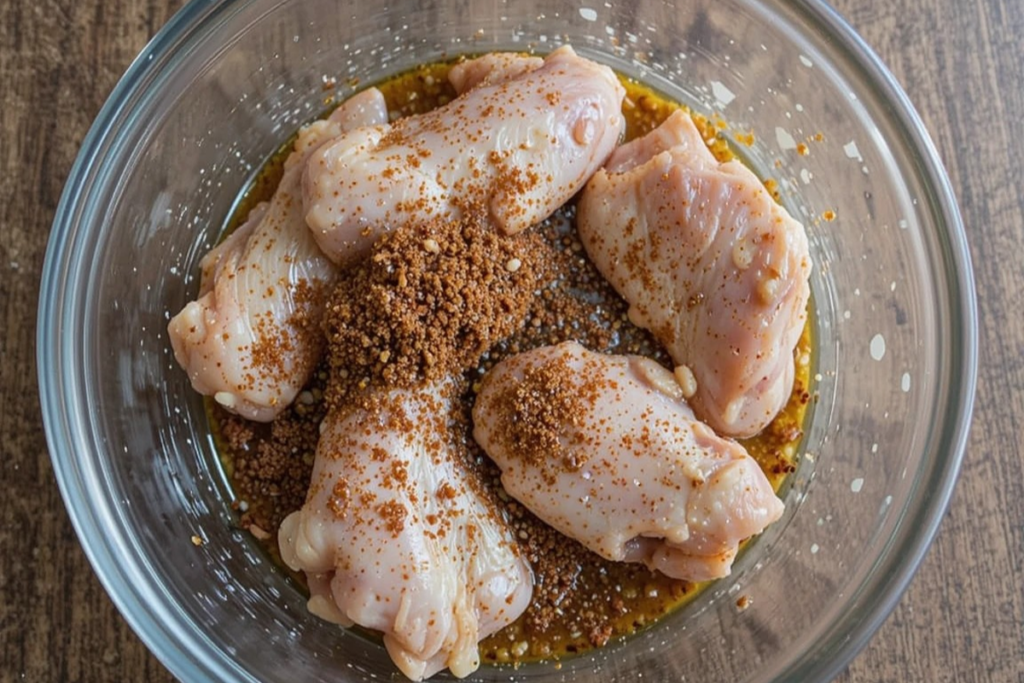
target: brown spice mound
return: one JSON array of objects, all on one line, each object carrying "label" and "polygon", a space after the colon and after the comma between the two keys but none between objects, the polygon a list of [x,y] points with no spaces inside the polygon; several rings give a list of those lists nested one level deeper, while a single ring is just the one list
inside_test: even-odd
[{"label": "brown spice mound", "polygon": [[383,236],[375,245],[369,258],[343,272],[329,300],[323,328],[328,340],[330,378],[328,400],[330,407],[345,405],[368,386],[408,387],[472,368],[485,350],[521,327],[544,271],[542,263],[543,239],[533,230],[514,236],[503,236],[481,218],[469,217],[459,221],[438,220],[406,227]]}]

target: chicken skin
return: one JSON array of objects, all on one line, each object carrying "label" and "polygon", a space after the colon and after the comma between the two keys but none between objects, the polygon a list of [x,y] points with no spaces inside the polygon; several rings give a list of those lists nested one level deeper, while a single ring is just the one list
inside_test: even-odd
[{"label": "chicken skin", "polygon": [[302,182],[306,220],[319,246],[337,263],[347,264],[366,254],[378,235],[406,224],[424,222],[438,217],[456,219],[468,211],[481,211],[495,227],[513,235],[546,218],[574,194],[611,154],[625,126],[620,107],[625,91],[609,68],[580,57],[567,45],[552,52],[537,69],[518,61],[520,73],[510,80],[508,64],[496,64],[476,74],[470,66],[455,83],[469,90],[448,104],[425,114],[400,119],[392,124],[358,129],[320,148],[310,159]]},{"label": "chicken skin", "polygon": [[497,52],[486,54],[476,58],[455,64],[449,71],[448,79],[459,96],[481,85],[497,85],[522,76],[541,67],[545,63],[542,58],[507,52]]},{"label": "chicken skin", "polygon": [[294,150],[285,162],[284,174],[272,199],[253,208],[246,222],[205,256],[201,263],[201,285],[198,299],[187,304],[169,323],[168,331],[177,362],[186,370],[194,388],[240,416],[259,421],[270,421],[287,407],[308,380],[322,352],[323,342],[319,329],[323,300],[336,275],[337,267],[322,254],[303,219],[301,181],[304,162],[316,147],[348,130],[365,125],[375,125],[387,119],[383,98],[377,89],[368,89],[347,100],[326,120],[314,122],[300,131]]},{"label": "chicken skin", "polygon": [[382,632],[387,651],[405,676],[418,681],[447,667],[457,677],[467,676],[479,667],[478,642],[516,619],[527,608],[532,592],[532,574],[501,514],[473,476],[473,469],[457,446],[458,435],[451,421],[453,402],[460,400],[450,379],[413,390],[379,391],[368,405],[330,413],[323,424],[309,493],[304,508],[284,519],[279,534],[280,551],[287,566],[307,573],[311,594],[309,609],[327,620],[346,625],[354,623]]},{"label": "chicken skin", "polygon": [[793,353],[805,323],[811,265],[805,229],[774,200],[755,175],[738,161],[719,163],[711,154],[689,116],[677,111],[652,133],[621,146],[588,183],[579,201],[577,226],[582,243],[596,266],[630,305],[630,320],[653,333],[673,359],[688,399],[698,417],[725,436],[748,437],[762,430],[785,404],[795,378]]},{"label": "chicken skin", "polygon": [[549,525],[609,560],[642,563],[673,578],[700,581],[727,576],[740,541],[759,533],[782,515],[783,506],[759,466],[737,442],[719,437],[692,415],[673,374],[652,360],[636,356],[612,356],[591,352],[573,341],[521,353],[498,364],[485,375],[473,410],[474,438],[502,470],[501,481],[506,491]]}]

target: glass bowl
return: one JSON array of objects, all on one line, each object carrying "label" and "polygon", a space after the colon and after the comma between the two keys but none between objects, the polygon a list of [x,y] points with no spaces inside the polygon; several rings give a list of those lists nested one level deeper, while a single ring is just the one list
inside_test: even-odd
[{"label": "glass bowl", "polygon": [[300,593],[247,533],[238,530],[201,400],[174,361],[165,331],[168,319],[197,291],[198,258],[218,239],[239,192],[286,136],[325,109],[325,98],[442,56],[507,49],[546,52],[564,43],[729,124],[724,134],[744,139],[737,147],[760,174],[776,179],[782,200],[807,226],[815,264],[812,283],[817,345],[813,408],[805,432],[800,466],[786,492],[787,514],[739,558],[732,575],[653,628],[582,657],[510,668],[482,667],[472,680],[566,681],[820,681],[829,679],[862,647],[902,594],[936,530],[955,482],[972,406],[976,360],[976,316],[970,264],[955,201],[934,149],[907,99],[868,48],[825,3],[775,0],[603,1],[403,1],[381,4],[333,0],[195,0],[175,16],[132,65],[99,115],[72,170],[53,227],[42,280],[38,340],[42,405],[53,463],[71,517],[95,571],[133,629],[179,679],[189,681],[313,681],[400,680],[380,644],[311,617]]}]

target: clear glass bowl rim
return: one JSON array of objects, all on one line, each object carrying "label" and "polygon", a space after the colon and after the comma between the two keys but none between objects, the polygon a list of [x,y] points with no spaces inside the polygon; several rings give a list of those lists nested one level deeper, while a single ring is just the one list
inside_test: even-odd
[{"label": "clear glass bowl rim", "polygon": [[[55,475],[70,518],[90,562],[111,599],[139,637],[167,668],[180,680],[229,680],[235,674],[216,658],[195,656],[212,646],[201,634],[182,633],[173,614],[152,588],[133,583],[120,566],[113,548],[88,539],[103,539],[104,521],[84,491],[82,467],[76,456],[69,423],[76,418],[66,380],[73,370],[59,354],[68,313],[78,294],[68,292],[70,247],[81,228],[82,201],[96,184],[96,169],[121,128],[133,124],[132,105],[156,88],[177,51],[206,32],[235,7],[249,0],[192,0],[172,17],[135,59],[107,99],[86,136],[69,175],[54,218],[42,272],[36,336],[42,415]],[[945,459],[934,463],[915,500],[907,505],[913,516],[902,520],[887,546],[900,548],[902,552],[881,554],[888,560],[848,602],[858,605],[834,623],[813,651],[804,652],[788,666],[782,681],[830,681],[861,650],[898,603],[935,537],[952,495],[965,450],[973,408],[977,370],[977,309],[972,267],[965,232],[954,192],[933,143],[907,95],[872,49],[836,11],[820,0],[789,0],[790,8],[800,19],[832,39],[835,57],[853,66],[878,100],[887,102],[890,119],[902,133],[901,143],[913,153],[930,205],[947,229],[942,235],[943,257],[942,272],[949,287],[950,318],[961,325],[952,329],[952,388],[939,441],[946,445]]]}]

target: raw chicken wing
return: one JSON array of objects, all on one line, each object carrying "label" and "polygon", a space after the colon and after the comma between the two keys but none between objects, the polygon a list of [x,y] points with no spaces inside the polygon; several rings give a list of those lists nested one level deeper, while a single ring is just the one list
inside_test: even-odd
[{"label": "raw chicken wing", "polygon": [[643,563],[674,578],[699,581],[727,576],[740,541],[759,533],[782,514],[783,506],[760,468],[739,443],[718,437],[695,417],[683,399],[674,375],[652,360],[636,356],[611,356],[590,352],[573,341],[518,354],[496,365],[484,378],[473,410],[474,438],[503,471],[501,481],[506,491],[549,525],[609,560]]},{"label": "raw chicken wing", "polygon": [[390,656],[405,675],[417,681],[445,668],[462,678],[479,667],[477,642],[515,620],[527,607],[532,591],[532,574],[501,515],[482,491],[455,443],[457,434],[450,418],[455,400],[454,383],[449,380],[413,390],[382,391],[366,406],[330,413],[324,422],[306,505],[283,521],[278,538],[283,560],[293,569],[306,572],[311,592],[310,609],[321,617],[345,625],[355,623],[381,632]]},{"label": "raw chicken wing", "polygon": [[200,295],[170,321],[168,329],[175,357],[188,374],[194,388],[204,395],[211,395],[226,408],[251,420],[270,421],[289,405],[308,379],[322,352],[323,343],[319,328],[323,298],[338,269],[318,248],[303,218],[301,191],[302,165],[314,148],[347,130],[386,121],[387,115],[381,92],[370,88],[344,102],[327,120],[314,122],[300,131],[293,153],[288,157],[280,184],[270,201],[253,208],[246,222],[202,259]]},{"label": "raw chicken wing", "polygon": [[445,106],[421,115],[406,117],[392,124],[357,130],[319,149],[309,161],[303,182],[306,219],[319,245],[335,262],[348,263],[366,253],[379,234],[409,223],[420,223],[437,217],[456,219],[466,211],[482,211],[497,228],[512,235],[544,219],[576,193],[613,150],[625,126],[620,110],[625,91],[609,68],[579,57],[567,45],[551,53],[540,67],[530,70],[528,63],[517,77],[504,81],[508,64],[492,66],[496,84],[485,74],[464,73],[463,87],[481,82]]},{"label": "raw chicken wing", "polygon": [[581,240],[594,263],[630,305],[630,320],[654,333],[672,357],[694,412],[722,435],[749,437],[764,428],[785,404],[794,382],[793,352],[805,324],[811,266],[806,231],[769,194],[754,174],[738,160],[720,164],[710,153],[689,116],[677,111],[652,133],[620,147],[589,182],[578,204],[578,228]]}]

